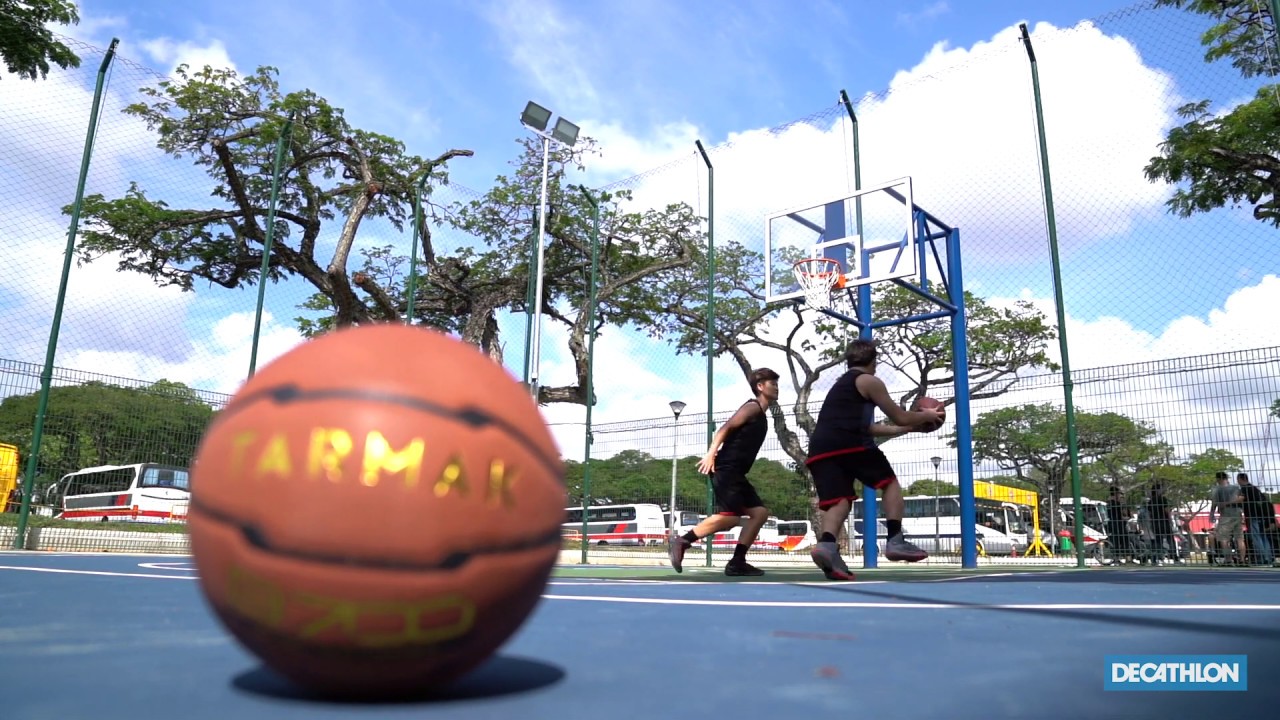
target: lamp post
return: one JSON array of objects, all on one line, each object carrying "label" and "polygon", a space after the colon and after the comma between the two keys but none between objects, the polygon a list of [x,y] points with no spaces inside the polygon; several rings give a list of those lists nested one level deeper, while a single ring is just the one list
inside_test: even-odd
[{"label": "lamp post", "polygon": [[935,469],[935,489],[934,493],[935,501],[935,551],[941,552],[940,541],[940,504],[939,500],[940,486],[938,470],[942,458],[938,456],[930,457]]},{"label": "lamp post", "polygon": [[672,470],[669,507],[670,525],[670,533],[672,540],[676,536],[678,525],[676,517],[677,458],[678,420],[680,414],[687,405],[679,400],[668,403],[673,413],[673,437]]},{"label": "lamp post", "polygon": [[531,271],[537,279],[531,305],[532,321],[529,337],[526,341],[529,352],[526,362],[526,370],[531,392],[536,402],[539,392],[541,322],[544,269],[544,243],[546,218],[549,152],[552,139],[569,147],[576,144],[580,127],[562,117],[558,117],[552,132],[546,131],[553,112],[529,100],[521,116],[521,123],[542,138],[543,158],[536,260],[536,268]]}]

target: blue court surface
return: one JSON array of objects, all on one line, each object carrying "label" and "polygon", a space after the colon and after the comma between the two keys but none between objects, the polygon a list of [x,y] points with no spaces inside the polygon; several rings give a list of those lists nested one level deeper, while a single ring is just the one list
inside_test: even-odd
[{"label": "blue court surface", "polygon": [[[870,571],[852,583],[826,583],[815,570],[778,570],[761,579],[732,579],[699,567],[678,575],[666,568],[566,568],[558,571],[529,622],[489,662],[445,692],[409,701],[381,704],[334,703],[306,695],[266,669],[227,634],[204,605],[189,557],[0,553],[0,717],[10,720],[72,720],[322,718],[660,718],[806,718],[1204,718],[1220,711],[1237,718],[1276,717],[1280,704],[1280,571],[1264,569],[1110,569],[980,573],[924,569]],[[1116,654],[1246,654],[1248,692],[1120,692],[1104,690],[1104,656]]]}]

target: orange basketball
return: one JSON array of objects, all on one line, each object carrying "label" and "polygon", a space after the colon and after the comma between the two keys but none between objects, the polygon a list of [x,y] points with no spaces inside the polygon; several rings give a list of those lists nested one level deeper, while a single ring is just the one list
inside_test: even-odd
[{"label": "orange basketball", "polygon": [[[915,409],[936,409],[943,410],[945,419],[945,407],[942,402],[927,396],[922,396],[915,404]],[[925,432],[933,432],[941,428],[944,423],[941,422],[922,425],[921,430]]]},{"label": "orange basketball", "polygon": [[430,329],[384,324],[335,331],[303,344],[263,368],[238,391],[204,434],[193,469],[189,527],[192,552],[204,596],[225,627],[268,666],[299,684],[325,694],[378,697],[420,692],[447,684],[485,661],[523,624],[539,600],[558,556],[565,503],[562,463],[556,446],[529,392],[497,364],[472,347]]}]

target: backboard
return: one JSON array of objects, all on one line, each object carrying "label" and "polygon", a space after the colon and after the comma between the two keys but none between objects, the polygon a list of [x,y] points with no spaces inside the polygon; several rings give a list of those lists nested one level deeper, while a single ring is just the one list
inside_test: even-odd
[{"label": "backboard", "polygon": [[793,273],[794,262],[804,257],[828,257],[840,262],[846,277],[846,290],[898,278],[917,277],[920,251],[914,222],[911,177],[903,177],[872,187],[819,200],[811,204],[772,213],[765,218],[764,246],[766,303],[797,299],[803,302],[804,294]]}]

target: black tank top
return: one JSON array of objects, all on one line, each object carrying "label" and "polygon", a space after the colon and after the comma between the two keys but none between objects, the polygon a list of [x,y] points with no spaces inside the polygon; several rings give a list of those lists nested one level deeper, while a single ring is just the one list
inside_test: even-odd
[{"label": "black tank top", "polygon": [[[761,407],[761,412],[753,415],[744,425],[727,437],[717,452],[715,461],[717,470],[728,470],[745,475],[751,468],[766,437],[768,428],[766,416]],[[753,400],[743,404],[759,406],[758,401]]]},{"label": "black tank top", "polygon": [[870,426],[873,422],[876,405],[864,397],[857,389],[856,380],[866,371],[851,369],[839,378],[824,399],[814,431],[810,439],[809,460],[833,453],[874,446],[874,440],[870,432]]}]

